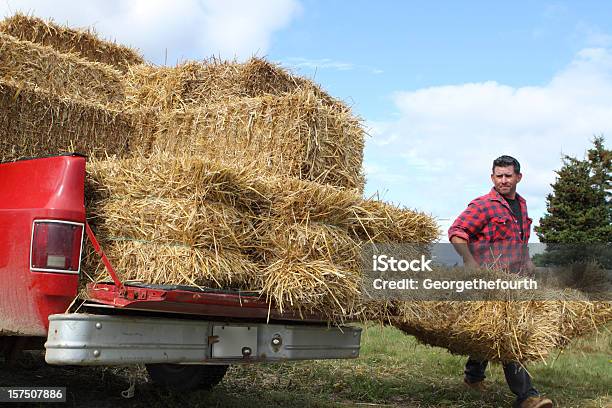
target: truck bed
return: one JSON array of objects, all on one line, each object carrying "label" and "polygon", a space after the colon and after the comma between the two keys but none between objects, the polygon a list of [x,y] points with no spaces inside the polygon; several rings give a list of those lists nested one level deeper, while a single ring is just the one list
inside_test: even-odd
[{"label": "truck bed", "polygon": [[156,285],[140,283],[125,283],[120,287],[110,281],[102,283],[90,283],[87,287],[87,298],[84,305],[89,309],[104,308],[112,308],[120,313],[133,311],[146,312],[154,314],[176,314],[214,318],[248,319],[250,321],[282,321],[321,322],[325,321],[324,317],[315,314],[301,313],[294,311],[280,311],[274,308],[256,293],[237,291],[174,285]]}]

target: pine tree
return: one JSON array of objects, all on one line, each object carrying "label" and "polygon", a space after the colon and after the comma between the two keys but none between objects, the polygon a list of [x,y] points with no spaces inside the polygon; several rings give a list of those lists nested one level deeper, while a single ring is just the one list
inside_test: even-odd
[{"label": "pine tree", "polygon": [[548,252],[539,262],[556,263],[562,259],[563,263],[576,260],[580,257],[584,260],[584,248],[592,249],[597,247],[597,260],[607,265],[610,261],[608,255],[601,253],[601,249],[608,253],[612,239],[612,151],[605,148],[603,136],[593,139],[593,147],[588,152],[586,159],[581,160],[565,155],[562,160],[564,165],[557,172],[556,182],[552,184],[553,192],[547,196],[547,212],[540,220],[540,224],[535,230],[541,242],[549,244],[592,244],[596,243],[608,245],[588,246],[576,251],[561,250],[558,246],[548,246],[557,250]]}]

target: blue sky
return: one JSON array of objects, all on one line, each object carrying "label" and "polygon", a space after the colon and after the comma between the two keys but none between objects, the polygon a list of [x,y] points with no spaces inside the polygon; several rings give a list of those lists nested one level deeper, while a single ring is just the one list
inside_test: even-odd
[{"label": "blue sky", "polygon": [[0,0],[0,10],[5,16],[18,9],[74,26],[92,26],[103,36],[139,48],[150,62],[175,64],[178,60],[206,58],[213,54],[221,57],[245,59],[252,55],[264,56],[320,83],[328,92],[350,104],[356,114],[363,118],[369,134],[365,149],[366,194],[380,193],[382,199],[431,213],[446,227],[471,199],[489,191],[490,162],[499,155],[512,154],[522,162],[524,178],[518,189],[526,198],[535,224],[545,211],[545,198],[563,153],[582,157],[594,134],[606,134],[609,147],[612,131],[612,2],[597,1],[565,2],[535,1],[494,2],[488,1],[340,1],[290,0],[247,1],[180,0],[78,1]]},{"label": "blue sky", "polygon": [[[289,28],[278,33],[268,53],[271,58],[284,61],[299,57],[315,61],[328,59],[334,62],[350,65],[352,69],[339,72],[328,69],[319,69],[316,76],[332,93],[353,99],[359,108],[373,120],[391,118],[394,112],[388,106],[391,94],[399,90],[414,90],[426,87],[492,80],[511,86],[542,85],[549,81],[554,74],[566,66],[580,49],[593,45],[596,33],[604,34],[612,18],[612,6],[600,1],[575,3],[526,2],[454,1],[440,2],[374,1],[332,2],[309,1],[302,3],[303,11]],[[382,71],[381,75],[372,75],[374,69]]]}]

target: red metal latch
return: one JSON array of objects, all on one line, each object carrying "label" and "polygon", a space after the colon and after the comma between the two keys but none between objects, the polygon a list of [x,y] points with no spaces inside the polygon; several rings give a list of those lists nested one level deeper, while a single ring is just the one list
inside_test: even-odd
[{"label": "red metal latch", "polygon": [[101,257],[102,261],[110,275],[114,283],[120,290],[120,292],[124,292],[124,286],[115,271],[110,262],[101,248],[93,232],[90,227],[89,223],[86,221],[85,225],[86,231],[87,236],[91,242],[97,254]]}]

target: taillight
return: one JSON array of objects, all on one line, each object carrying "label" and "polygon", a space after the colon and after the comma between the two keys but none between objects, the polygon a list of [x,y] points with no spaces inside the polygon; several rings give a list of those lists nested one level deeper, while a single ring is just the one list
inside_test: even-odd
[{"label": "taillight", "polygon": [[72,273],[79,273],[81,251],[83,236],[84,224],[64,221],[36,220],[33,225],[31,253],[31,270],[36,271],[42,271]]}]

